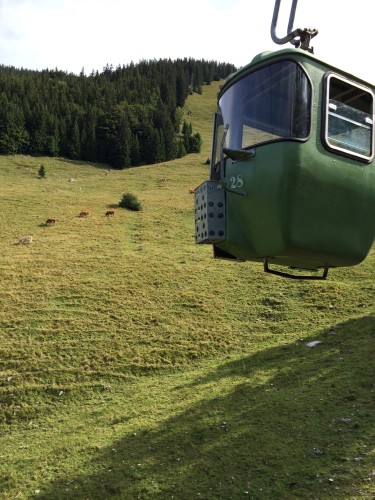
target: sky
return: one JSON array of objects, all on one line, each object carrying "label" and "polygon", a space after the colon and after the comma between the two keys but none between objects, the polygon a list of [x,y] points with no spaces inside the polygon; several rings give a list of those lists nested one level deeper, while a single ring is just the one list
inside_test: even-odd
[{"label": "sky", "polygon": [[[101,72],[107,64],[115,67],[146,60],[169,58],[173,60],[187,57],[231,63],[238,67],[247,65],[257,53],[267,50],[276,51],[293,45],[277,45],[272,40],[270,31],[275,0],[189,0],[185,2],[170,0],[0,0],[0,64],[28,69],[57,69],[77,74],[83,69],[87,75],[94,71]],[[375,65],[369,56],[373,50],[373,0],[358,0],[351,2],[344,0],[298,0],[294,28],[314,27],[320,32],[312,41],[316,56],[371,83],[375,84]],[[285,36],[292,0],[282,0],[276,34],[281,38]]]}]

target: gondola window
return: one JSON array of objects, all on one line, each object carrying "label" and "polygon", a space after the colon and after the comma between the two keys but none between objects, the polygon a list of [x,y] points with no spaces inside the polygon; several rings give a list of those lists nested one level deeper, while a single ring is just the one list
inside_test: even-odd
[{"label": "gondola window", "polygon": [[311,84],[302,67],[292,61],[285,60],[264,67],[244,77],[233,84],[221,97],[219,101],[216,140],[217,156],[224,128],[223,125],[229,125],[225,147],[236,149],[244,149],[280,140],[305,140],[309,137],[311,124]]},{"label": "gondola window", "polygon": [[345,79],[337,75],[329,74],[326,80],[325,118],[324,135],[324,141],[327,148],[341,154],[355,157],[361,160],[368,161],[372,159],[374,150],[373,129],[374,100],[372,92],[368,89]]}]

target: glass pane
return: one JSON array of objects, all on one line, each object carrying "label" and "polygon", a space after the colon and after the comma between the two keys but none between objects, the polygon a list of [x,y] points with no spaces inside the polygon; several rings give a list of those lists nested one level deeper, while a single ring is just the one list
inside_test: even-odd
[{"label": "glass pane", "polygon": [[373,98],[371,93],[363,87],[357,86],[350,82],[342,78],[331,75],[328,79],[328,98],[327,121],[325,137],[328,145],[336,149],[369,159],[372,155],[373,149]]},{"label": "glass pane", "polygon": [[334,100],[330,98],[329,105],[329,114],[328,139],[330,144],[362,155],[371,156],[372,120],[370,115],[354,108]]},{"label": "glass pane", "polygon": [[224,93],[219,102],[219,112],[222,116],[222,122],[229,125],[229,129],[226,142],[226,148],[241,149],[251,147],[261,143],[277,140],[295,138],[302,139],[308,137],[310,129],[310,107],[311,93],[310,84],[303,70],[295,63],[291,61],[282,61],[263,68],[248,75],[233,85]]}]

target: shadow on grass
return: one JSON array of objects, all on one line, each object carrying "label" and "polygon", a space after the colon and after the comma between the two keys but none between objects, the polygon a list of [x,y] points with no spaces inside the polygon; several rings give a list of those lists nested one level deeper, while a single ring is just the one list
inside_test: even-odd
[{"label": "shadow on grass", "polygon": [[99,450],[91,465],[96,472],[92,475],[71,477],[51,484],[38,497],[43,499],[72,498],[121,498],[128,499],[145,498],[210,499],[251,498],[256,499],[371,498],[372,472],[375,468],[374,455],[370,453],[374,442],[374,400],[375,318],[371,315],[337,325],[331,332],[324,331],[315,339],[322,342],[312,349],[303,341],[273,348],[224,364],[204,378],[187,385],[174,387],[177,398],[190,391],[205,395],[198,402],[152,430],[139,429],[135,434],[127,435],[107,448]]}]

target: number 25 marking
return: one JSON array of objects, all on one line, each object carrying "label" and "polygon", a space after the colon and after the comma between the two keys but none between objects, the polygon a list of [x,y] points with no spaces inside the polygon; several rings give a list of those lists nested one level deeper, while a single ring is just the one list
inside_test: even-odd
[{"label": "number 25 marking", "polygon": [[242,175],[238,175],[230,178],[231,182],[231,189],[234,189],[243,187],[243,182]]}]

